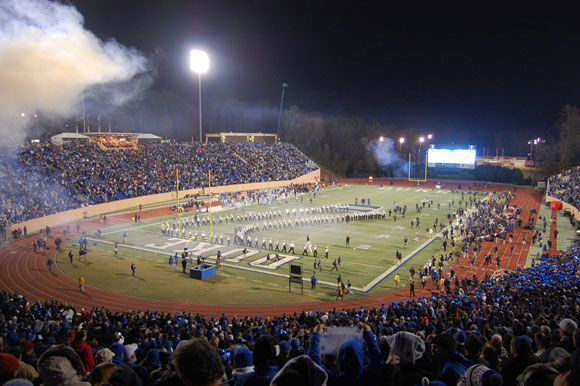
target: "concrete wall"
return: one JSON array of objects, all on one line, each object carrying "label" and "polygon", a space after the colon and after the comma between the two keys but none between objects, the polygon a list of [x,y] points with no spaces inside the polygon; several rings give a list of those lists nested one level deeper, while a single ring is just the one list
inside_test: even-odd
[{"label": "concrete wall", "polygon": [[[144,206],[173,200],[177,199],[176,192],[170,192],[115,201],[67,211],[35,219],[12,225],[9,230],[10,234],[15,229],[22,228],[26,226],[29,233],[38,231],[48,226],[52,227],[80,220],[87,217],[95,217],[106,214],[138,208],[140,204]],[[263,183],[243,184],[211,187],[212,194],[229,193],[250,190],[256,190],[273,188],[295,184],[314,183],[320,180],[320,168],[314,171],[292,180],[264,182]],[[180,198],[198,193],[199,194],[208,194],[208,189],[191,189],[189,190],[180,191]]]}]

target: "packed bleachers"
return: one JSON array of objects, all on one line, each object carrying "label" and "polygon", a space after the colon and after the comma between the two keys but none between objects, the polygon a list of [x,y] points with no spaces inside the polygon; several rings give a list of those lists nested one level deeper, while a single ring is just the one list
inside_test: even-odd
[{"label": "packed bleachers", "polygon": [[547,194],[571,205],[580,210],[580,165],[564,172],[559,175],[554,175],[549,178],[549,186]]},{"label": "packed bleachers", "polygon": [[175,168],[179,169],[181,190],[204,187],[208,185],[207,179],[208,171],[212,171],[212,185],[225,185],[293,179],[311,171],[311,161],[291,144],[208,143],[203,145],[188,143],[163,143],[143,145],[120,151],[104,151],[97,144],[56,146],[51,144],[33,145],[28,144],[17,148],[5,149],[0,156],[0,215],[5,223],[12,224],[75,208],[122,199],[166,192],[175,190]]},{"label": "packed bleachers", "polygon": [[[97,307],[90,310],[78,309],[56,301],[43,303],[30,301],[18,293],[0,292],[0,383],[15,376],[34,380],[40,373],[40,381],[49,384],[55,378],[67,376],[76,386],[84,378],[91,384],[134,385],[217,385],[229,378],[231,385],[427,385],[576,385],[580,368],[580,331],[577,327],[580,309],[579,302],[580,244],[561,255],[541,258],[538,264],[526,269],[508,272],[504,276],[472,285],[462,291],[456,290],[449,296],[416,299],[379,305],[373,309],[335,310],[287,315],[272,318],[223,316],[217,320],[197,314],[171,314],[152,312],[120,312]],[[321,356],[321,339],[329,327],[358,327],[361,331],[360,338],[349,339],[341,345],[339,354]]]}]

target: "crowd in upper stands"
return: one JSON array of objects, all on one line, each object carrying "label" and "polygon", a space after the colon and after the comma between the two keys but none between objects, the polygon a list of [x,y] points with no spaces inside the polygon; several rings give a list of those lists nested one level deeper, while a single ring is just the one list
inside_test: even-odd
[{"label": "crowd in upper stands", "polygon": [[[560,255],[542,257],[537,265],[482,282],[441,297],[422,297],[367,309],[335,309],[324,312],[305,312],[271,318],[225,316],[215,319],[189,313],[171,314],[156,312],[120,312],[97,307],[90,309],[77,309],[57,301],[42,303],[27,300],[19,293],[0,292],[0,384],[16,376],[47,385],[220,385],[227,381],[231,385],[430,385],[506,385],[577,385],[580,380],[580,331],[577,324],[580,317],[580,244]],[[335,355],[321,355],[324,337],[329,327],[359,327],[360,337],[346,340]]]},{"label": "crowd in upper stands", "polygon": [[163,143],[158,144],[139,145],[137,149],[129,149],[121,151],[104,151],[97,144],[77,145],[27,144],[17,148],[5,149],[0,155],[0,215],[6,223],[12,224],[75,208],[127,198],[172,191],[176,190],[175,169],[179,169],[180,190],[208,187],[208,171],[211,171],[211,185],[225,185],[293,179],[309,172],[311,161],[291,144],[218,143],[197,144],[189,143]]},{"label": "crowd in upper stands", "polygon": [[549,179],[548,195],[556,198],[573,206],[578,209],[580,209],[580,166],[573,168],[558,175],[551,176]]}]

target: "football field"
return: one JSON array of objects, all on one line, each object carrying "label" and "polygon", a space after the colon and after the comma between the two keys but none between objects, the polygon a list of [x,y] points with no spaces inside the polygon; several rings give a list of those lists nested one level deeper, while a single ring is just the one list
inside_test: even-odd
[{"label": "football field", "polygon": [[[74,279],[82,274],[88,284],[115,292],[153,299],[213,304],[272,304],[335,300],[338,274],[345,283],[351,280],[353,293],[344,296],[353,297],[388,291],[394,288],[394,274],[400,272],[402,286],[407,283],[411,266],[417,269],[433,256],[443,253],[441,238],[437,235],[438,227],[431,238],[428,231],[437,219],[444,223],[460,207],[461,193],[444,190],[383,186],[343,186],[333,186],[315,195],[304,194],[274,201],[267,205],[253,205],[228,208],[214,207],[211,213],[212,223],[210,240],[209,213],[189,210],[181,214],[181,219],[186,225],[180,238],[176,230],[163,236],[161,229],[163,224],[173,230],[172,223],[177,224],[177,212],[153,217],[148,216],[146,207],[140,223],[126,222],[103,226],[101,236],[88,235],[87,260],[78,261],[79,239],[75,239],[64,246],[57,258],[59,268]],[[201,281],[189,278],[189,269],[200,255],[207,264],[215,265],[218,250],[222,257],[222,266],[214,277]],[[251,225],[260,229],[253,233],[251,246],[234,244],[234,229]],[[302,265],[304,292],[299,284],[293,283],[289,292],[289,268],[292,263]],[[193,261],[187,267],[186,274],[182,272],[181,257],[178,265],[169,266],[169,257],[176,254],[180,257],[186,246]],[[384,217],[346,222],[343,218],[373,212],[385,213]],[[393,209],[395,204],[406,208],[406,216],[398,213],[395,221]],[[311,289],[310,279],[314,273],[318,279],[317,289]],[[348,212],[328,209],[328,207],[349,205]],[[76,255],[73,264],[69,264],[67,254],[70,249]],[[398,249],[402,255],[402,263],[396,264],[395,254]],[[333,261],[340,256],[342,265],[333,270]],[[285,242],[287,252],[275,251],[276,243],[281,251]],[[295,244],[295,254],[288,251],[291,243]],[[133,262],[137,268],[134,277],[130,268]],[[350,247],[345,246],[347,235],[350,239]],[[303,254],[305,245],[309,245],[307,255]],[[318,257],[312,257],[316,245]],[[320,258],[321,268],[314,267]],[[409,242],[405,249],[405,236]],[[197,226],[195,215],[201,223]],[[113,253],[118,244],[118,254]],[[421,225],[416,226],[417,217]],[[325,258],[326,247],[329,257]]]}]

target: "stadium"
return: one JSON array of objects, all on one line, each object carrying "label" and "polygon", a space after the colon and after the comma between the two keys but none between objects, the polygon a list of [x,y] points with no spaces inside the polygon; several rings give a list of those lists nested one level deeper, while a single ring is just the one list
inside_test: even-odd
[{"label": "stadium", "polygon": [[[46,0],[26,0],[27,7],[15,3],[0,9],[2,17],[20,28],[3,30],[14,44],[21,43],[13,32],[37,29],[45,34],[37,49],[65,36],[103,48],[89,64],[91,76],[81,76],[82,94],[68,88],[76,74],[70,67],[49,62],[50,75],[34,77],[58,85],[59,97],[38,103],[36,94],[6,98],[0,117],[4,137],[0,159],[0,384],[13,385],[474,385],[574,385],[578,382],[580,339],[580,241],[579,159],[573,146],[580,132],[578,108],[566,105],[560,114],[557,134],[520,132],[533,137],[522,147],[504,145],[513,155],[489,155],[489,137],[500,138],[503,132],[467,134],[442,128],[433,131],[284,107],[287,83],[282,83],[280,109],[221,100],[202,115],[202,77],[209,69],[208,56],[201,51],[191,50],[190,67],[196,75],[195,115],[187,98],[158,92],[166,75],[145,71],[152,63],[135,49],[99,39],[84,27],[80,7]],[[70,54],[80,48],[74,45],[54,51]],[[0,58],[8,58],[5,43],[0,42]],[[4,79],[17,78],[16,65]],[[111,71],[105,78],[98,78],[103,67]],[[102,54],[110,61],[95,66]],[[67,76],[54,81],[63,67]],[[239,123],[241,129],[229,129],[230,122]]]}]

